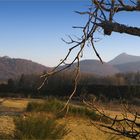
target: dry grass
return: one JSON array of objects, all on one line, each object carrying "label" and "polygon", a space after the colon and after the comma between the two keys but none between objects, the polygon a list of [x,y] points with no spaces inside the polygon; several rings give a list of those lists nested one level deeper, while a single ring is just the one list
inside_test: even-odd
[{"label": "dry grass", "polygon": [[64,140],[130,140],[127,138],[122,137],[124,138],[122,138],[114,136],[108,133],[105,133],[101,131],[91,124],[92,123],[88,120],[83,119],[79,118],[71,117],[67,117],[69,118],[64,118],[58,121],[61,123],[61,122],[63,123],[67,123],[67,127],[72,131],[69,134],[64,137]]},{"label": "dry grass", "polygon": [[[114,139],[116,138],[111,138],[114,136],[107,133],[105,133],[101,131],[92,125],[91,126],[90,120],[78,117],[71,117],[73,116],[69,117],[58,119],[58,122],[61,123],[66,123],[68,128],[71,130],[69,134],[64,137],[64,140],[116,140]],[[0,134],[13,135],[14,133],[15,126],[13,120],[13,118],[9,116],[0,116]],[[0,106],[18,109],[19,110],[25,110],[26,107],[29,101],[38,101],[42,102],[43,100],[25,99],[8,99],[4,101]],[[118,111],[108,110],[105,112],[111,116],[119,115],[122,114]],[[122,138],[120,139],[116,139],[117,140],[129,140],[126,138]],[[4,99],[0,99],[1,102]]]},{"label": "dry grass", "polygon": [[[112,140],[110,139],[113,135],[108,134],[101,131],[96,128],[92,125],[91,124],[89,121],[89,120],[82,119],[80,118],[70,117],[66,118],[68,117],[61,119],[58,120],[58,122],[64,124],[62,123],[66,123],[67,124],[67,128],[69,128],[71,130],[69,134],[65,136],[63,140]],[[11,117],[3,116],[1,117],[0,118],[0,134],[4,134],[12,136],[14,131],[15,126],[14,125],[13,119]],[[129,140],[126,138],[122,138],[120,139],[116,139],[119,140]]]},{"label": "dry grass", "polygon": [[12,118],[8,116],[0,116],[0,137],[4,136],[5,137],[13,137],[14,132],[15,128],[15,127],[14,123],[13,118]]},{"label": "dry grass", "polygon": [[97,129],[86,120],[85,120],[78,118],[66,118],[62,120],[59,121],[62,121],[67,122],[67,127],[72,131],[66,136],[65,136],[64,140],[94,140],[92,139],[98,140],[100,137],[100,140],[102,140],[101,137],[105,139],[106,139],[106,135],[102,132]]},{"label": "dry grass", "polygon": [[23,100],[25,99],[21,100],[16,99],[18,100],[14,99],[9,99],[5,100],[2,104],[2,106],[14,108],[17,108],[21,110],[26,108],[27,104],[28,104],[28,100]]},{"label": "dry grass", "polygon": [[27,106],[30,101],[37,102],[35,101],[40,102],[44,101],[41,99],[26,99],[22,98],[20,99],[12,98],[8,99],[10,98],[6,99],[7,98],[4,99],[0,98],[0,102],[3,101],[0,105],[1,107],[14,108],[16,109],[14,110],[23,111],[25,110]]}]

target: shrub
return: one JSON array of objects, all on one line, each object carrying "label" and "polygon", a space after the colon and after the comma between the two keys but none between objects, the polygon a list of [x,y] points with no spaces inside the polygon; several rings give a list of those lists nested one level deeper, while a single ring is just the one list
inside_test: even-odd
[{"label": "shrub", "polygon": [[34,112],[43,111],[52,112],[56,112],[63,108],[64,107],[64,103],[56,99],[47,99],[46,101],[42,102],[32,102],[28,103],[26,110],[27,111],[36,111]]},{"label": "shrub", "polygon": [[15,119],[15,124],[16,128],[15,135],[15,139],[19,139],[23,140],[32,139],[36,140],[43,139],[53,139],[53,140],[57,139],[61,139],[68,133],[68,129],[66,129],[66,126],[61,124],[56,123],[56,121],[55,120],[46,118],[46,116],[39,114],[41,115],[37,115],[33,116],[32,113],[30,116],[23,118],[25,117],[19,117]]},{"label": "shrub", "polygon": [[0,133],[0,140],[9,140],[13,139],[13,136],[12,135],[8,135],[4,133]]},{"label": "shrub", "polygon": [[[60,109],[61,111],[64,107],[65,103],[56,99],[49,99],[43,102],[30,102],[27,106],[27,111],[36,111],[34,112],[43,111],[50,112],[54,113],[57,117],[64,116],[65,114],[65,112],[60,112]],[[96,113],[96,112],[89,109],[83,106],[79,106],[70,104],[69,105],[68,113],[67,114],[74,116],[87,117],[93,120],[99,120],[100,116],[97,114]]]}]

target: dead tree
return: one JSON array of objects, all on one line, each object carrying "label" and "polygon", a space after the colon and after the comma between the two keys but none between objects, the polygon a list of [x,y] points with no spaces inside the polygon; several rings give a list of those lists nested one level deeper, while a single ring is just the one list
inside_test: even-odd
[{"label": "dead tree", "polygon": [[[125,12],[129,15],[130,12],[139,12],[140,10],[140,0],[91,0],[91,6],[88,8],[89,10],[82,12],[77,11],[75,12],[81,15],[87,15],[88,19],[84,27],[78,26],[73,26],[73,28],[80,29],[81,29],[83,34],[79,37],[75,37],[67,36],[69,37],[69,41],[65,41],[63,38],[62,40],[68,44],[72,45],[72,46],[69,50],[64,59],[62,59],[58,65],[51,71],[41,76],[45,79],[40,88],[44,85],[44,83],[48,78],[48,77],[57,73],[64,70],[73,65],[73,63],[77,62],[76,72],[78,75],[79,67],[80,67],[79,62],[80,59],[83,55],[83,49],[87,46],[92,46],[92,47],[100,61],[103,63],[103,62],[94,45],[94,42],[98,40],[99,39],[95,37],[96,32],[101,32],[105,34],[106,35],[111,35],[112,33],[113,32],[124,33],[135,36],[140,36],[140,27],[133,27],[119,23],[115,21],[114,16],[118,14],[118,13]],[[73,60],[68,65],[67,60],[72,52],[77,49],[76,48],[80,49],[77,53],[77,54]],[[64,64],[65,66],[61,68],[59,68],[59,67]]]},{"label": "dead tree", "polygon": [[[119,23],[116,21],[114,16],[118,14],[118,13],[125,12],[129,15],[130,12],[140,12],[140,0],[91,0],[91,6],[89,7],[87,11],[81,12],[77,11],[75,12],[81,15],[87,15],[88,19],[85,25],[86,26],[75,26],[72,28],[81,29],[83,34],[79,37],[75,36],[74,37],[68,36],[69,37],[69,41],[65,41],[63,38],[62,40],[68,44],[72,45],[71,49],[70,47],[67,54],[66,55],[55,68],[41,76],[43,79],[43,81],[41,85],[38,89],[40,89],[51,75],[57,74],[57,73],[65,70],[72,66],[75,62],[77,62],[75,66],[75,72],[74,89],[66,104],[66,106],[73,96],[75,94],[78,82],[78,78],[80,69],[80,58],[83,56],[84,50],[87,46],[91,46],[93,49],[95,53],[101,62],[102,64],[103,62],[98,52],[95,47],[94,43],[99,40],[94,35],[98,32],[102,33],[105,35],[111,35],[113,31],[114,32],[123,33],[135,36],[140,36],[140,27],[134,27],[126,25]],[[132,126],[132,135],[131,132],[125,131],[125,128],[123,128],[123,132],[118,130],[117,132],[121,134],[136,138],[137,137],[133,135],[138,135],[140,134],[134,131]],[[124,121],[128,122],[132,122],[133,126],[134,124],[137,125],[136,120],[140,116],[137,114],[135,114],[135,120],[132,121],[127,119],[121,120],[114,119],[114,123]],[[76,55],[73,60],[69,63],[67,63],[67,59],[69,58],[70,54],[78,50],[77,54]],[[59,66],[64,65],[63,68]]]},{"label": "dead tree", "polygon": [[[79,26],[75,26],[72,28],[81,29],[83,34],[79,37],[75,36],[74,37],[68,36],[69,37],[69,41],[65,41],[63,38],[62,40],[68,44],[72,45],[65,57],[60,62],[56,67],[49,72],[46,73],[42,75],[43,81],[41,85],[38,89],[40,89],[51,75],[57,74],[57,73],[65,70],[72,66],[75,62],[77,62],[75,66],[75,72],[74,89],[70,97],[70,100],[74,94],[75,94],[77,86],[79,73],[80,69],[80,58],[83,56],[84,50],[87,46],[91,46],[93,49],[96,55],[102,63],[104,63],[103,62],[98,52],[95,47],[94,42],[98,41],[99,39],[95,37],[96,32],[104,33],[106,35],[111,35],[113,31],[114,32],[123,33],[129,34],[135,36],[140,36],[140,28],[138,27],[133,27],[122,24],[115,21],[114,16],[124,11],[128,13],[137,11],[138,13],[140,10],[140,0],[91,0],[91,5],[88,9],[87,11],[81,12],[77,11],[75,12],[81,15],[87,15],[88,19],[84,27]],[[67,63],[67,60],[72,52],[77,51],[76,55],[70,63]],[[64,65],[63,68],[59,66]]]}]

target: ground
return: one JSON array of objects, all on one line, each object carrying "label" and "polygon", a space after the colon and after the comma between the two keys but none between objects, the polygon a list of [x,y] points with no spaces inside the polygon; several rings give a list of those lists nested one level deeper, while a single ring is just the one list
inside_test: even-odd
[{"label": "ground", "polygon": [[[88,119],[84,119],[84,118],[68,116],[68,117],[63,118],[59,119],[58,120],[59,123],[66,123],[66,126],[70,129],[70,133],[64,137],[64,140],[109,140],[114,139],[112,135],[103,132],[98,129],[93,125],[92,125],[90,120]],[[1,100],[0,98],[0,135],[3,134],[13,135],[15,128],[13,120],[13,118],[15,115],[19,115],[23,113],[24,113],[26,107],[29,101],[37,100],[40,101],[37,99],[16,99],[12,98],[6,99],[2,98]],[[117,110],[117,111],[110,110],[106,110],[108,114],[113,114],[111,115],[119,114],[121,113]],[[126,139],[127,140],[127,138],[122,138],[122,140]],[[121,139],[120,137],[119,140]]]}]

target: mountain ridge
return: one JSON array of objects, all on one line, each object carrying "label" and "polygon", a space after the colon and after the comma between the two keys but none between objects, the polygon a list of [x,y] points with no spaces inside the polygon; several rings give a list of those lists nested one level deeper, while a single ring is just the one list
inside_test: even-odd
[{"label": "mountain ridge", "polygon": [[131,55],[126,53],[122,53],[120,54],[113,59],[108,62],[108,64],[115,65],[123,64],[128,63],[135,62],[139,62],[140,60],[140,56]]},{"label": "mountain ridge", "polygon": [[38,74],[42,73],[42,72],[47,70],[50,69],[50,68],[35,62],[32,62],[34,61],[18,58],[11,58],[7,56],[3,56],[5,57],[0,57],[0,80],[5,80],[11,78],[15,78],[21,75],[22,74]]},{"label": "mountain ridge", "polygon": [[114,67],[115,66],[109,65],[109,64],[105,62],[102,64],[99,60],[95,60],[87,59],[88,60],[84,60],[80,61],[80,68],[81,72],[89,73],[93,73],[94,75],[94,73],[99,76],[108,76],[113,75],[120,72],[119,71],[119,70]]},{"label": "mountain ridge", "polygon": [[[91,59],[81,60],[80,63],[80,70],[82,73],[86,73],[93,74],[100,76],[110,76],[118,73],[135,72],[140,71],[140,56],[136,56],[127,54],[125,53],[121,53],[121,54],[117,56],[113,59],[108,62],[104,62],[103,64],[98,60]],[[2,56],[4,57],[0,57],[0,80],[5,80],[11,78],[15,78],[21,75],[22,74],[40,74],[44,72],[42,71],[48,71],[52,69],[54,67],[48,67],[38,63],[34,62],[31,60],[24,59],[18,58],[11,58],[7,56]],[[73,70],[76,64],[75,62],[69,69],[69,70]],[[65,66],[61,66],[60,68],[64,67]]]},{"label": "mountain ridge", "polygon": [[130,62],[122,64],[114,65],[114,67],[115,67],[119,70],[120,70],[121,73],[129,73],[134,72],[132,73],[140,72],[140,61],[136,61],[138,62]]}]

